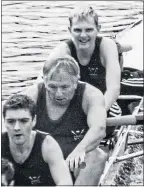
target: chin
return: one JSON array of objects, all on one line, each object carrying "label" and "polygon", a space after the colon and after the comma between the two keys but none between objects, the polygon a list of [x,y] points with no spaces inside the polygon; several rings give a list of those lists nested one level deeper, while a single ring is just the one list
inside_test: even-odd
[{"label": "chin", "polygon": [[84,44],[86,45],[80,44],[79,47],[81,49],[88,49],[90,47],[89,44]]},{"label": "chin", "polygon": [[17,145],[23,145],[25,141],[23,140],[16,140],[13,142]]}]

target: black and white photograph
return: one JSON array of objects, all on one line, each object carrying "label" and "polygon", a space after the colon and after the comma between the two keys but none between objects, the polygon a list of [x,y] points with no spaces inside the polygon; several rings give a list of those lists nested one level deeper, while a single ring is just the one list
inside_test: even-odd
[{"label": "black and white photograph", "polygon": [[2,0],[1,3],[1,124],[1,186],[123,186],[144,186],[144,180],[143,176],[144,156],[143,146],[144,142],[143,136],[144,126],[144,108],[143,104],[144,86],[143,55],[143,1],[66,1],[10,0],[12,1]]}]

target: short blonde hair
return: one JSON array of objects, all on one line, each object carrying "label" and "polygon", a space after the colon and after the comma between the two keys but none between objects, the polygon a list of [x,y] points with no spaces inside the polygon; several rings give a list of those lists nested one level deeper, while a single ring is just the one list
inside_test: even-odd
[{"label": "short blonde hair", "polygon": [[54,72],[59,72],[60,70],[64,70],[68,73],[73,76],[78,80],[80,77],[80,69],[78,63],[74,60],[75,59],[69,56],[65,56],[65,57],[54,58],[50,60],[48,61],[50,62],[46,62],[43,68],[43,75],[44,77],[48,77],[49,74],[51,76],[50,79],[52,76]]},{"label": "short blonde hair", "polygon": [[89,7],[78,7],[73,10],[69,15],[69,18],[70,26],[72,26],[72,21],[74,17],[78,18],[79,19],[83,19],[89,16],[94,18],[94,20],[97,27],[98,25],[98,15],[91,6],[87,6]]}]

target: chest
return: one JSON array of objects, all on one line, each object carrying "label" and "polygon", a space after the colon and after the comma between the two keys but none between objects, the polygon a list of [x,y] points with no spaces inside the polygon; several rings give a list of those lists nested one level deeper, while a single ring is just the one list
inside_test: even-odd
[{"label": "chest", "polygon": [[77,59],[80,65],[82,66],[86,66],[94,64],[96,65],[100,65],[104,67],[106,66],[106,64],[103,54],[99,51],[100,52],[95,51],[87,53],[87,51],[83,52],[85,51],[81,52],[77,51]]},{"label": "chest", "polygon": [[11,150],[11,153],[13,158],[15,162],[19,164],[23,164],[27,159],[30,155],[31,151],[32,150],[25,151],[22,153],[15,150]]},{"label": "chest", "polygon": [[35,186],[39,185],[43,186],[43,185],[47,186],[49,181],[48,180],[49,175],[50,177],[50,173],[48,165],[45,163],[41,157],[36,155],[40,153],[35,153],[36,156],[34,157],[32,157],[22,164],[16,164],[15,167],[15,185],[18,186],[23,186],[21,185],[28,186]]},{"label": "chest", "polygon": [[47,102],[46,103],[46,111],[47,115],[50,119],[51,120],[55,121],[53,120],[59,120],[66,112],[68,108],[68,106],[65,106],[61,107],[52,105]]}]

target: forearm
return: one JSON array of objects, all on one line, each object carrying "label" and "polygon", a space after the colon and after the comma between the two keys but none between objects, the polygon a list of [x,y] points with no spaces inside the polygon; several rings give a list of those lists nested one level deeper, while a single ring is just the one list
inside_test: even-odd
[{"label": "forearm", "polygon": [[81,149],[85,150],[85,153],[87,153],[93,150],[99,145],[101,141],[105,136],[105,128],[103,127],[99,128],[101,129],[91,128],[90,128],[83,139],[77,146],[75,149]]},{"label": "forearm", "polygon": [[116,88],[107,90],[104,95],[105,101],[105,106],[107,111],[111,108],[112,104],[116,101],[120,93],[120,88],[118,87]]}]

